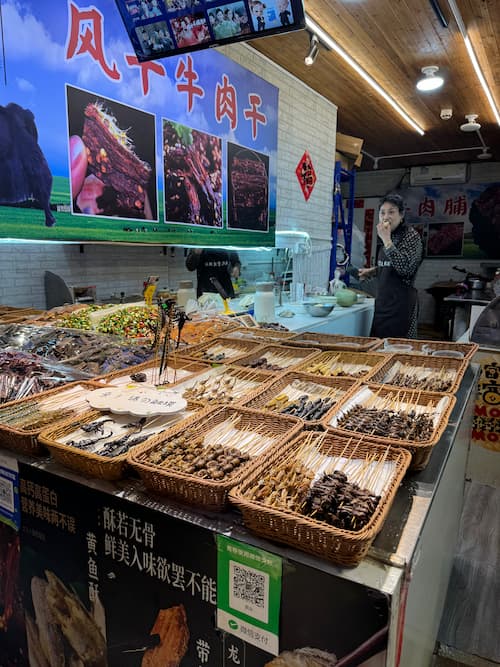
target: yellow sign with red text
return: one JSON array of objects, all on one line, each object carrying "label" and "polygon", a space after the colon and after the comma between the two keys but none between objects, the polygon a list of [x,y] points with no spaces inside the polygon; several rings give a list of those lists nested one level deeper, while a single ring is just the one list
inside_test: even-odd
[{"label": "yellow sign with red text", "polygon": [[481,361],[481,374],[479,380],[474,412],[472,432],[472,442],[490,450],[500,452],[500,362],[493,358],[488,358]]}]

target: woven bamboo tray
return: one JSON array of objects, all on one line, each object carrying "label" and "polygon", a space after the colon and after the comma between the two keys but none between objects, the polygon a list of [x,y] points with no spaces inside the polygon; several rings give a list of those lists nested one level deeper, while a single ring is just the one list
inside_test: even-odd
[{"label": "woven bamboo tray", "polygon": [[[428,392],[403,389],[374,384],[363,385],[350,394],[345,399],[326,414],[322,421],[323,425],[329,430],[349,437],[362,436],[364,441],[406,448],[412,455],[412,462],[410,468],[413,471],[424,469],[428,462],[433,448],[438,442],[446,427],[453,408],[457,399],[451,394]],[[430,404],[430,411],[440,404],[440,413],[434,418],[434,429],[431,436],[426,440],[420,441],[410,440],[403,437],[399,439],[375,435],[371,433],[363,433],[359,431],[351,431],[335,425],[336,418],[357,405],[366,405],[370,398],[365,395],[367,389],[381,397],[392,397],[403,405],[411,404],[426,407]]]},{"label": "woven bamboo tray", "polygon": [[274,371],[259,367],[255,367],[256,370],[270,374],[274,374],[288,371],[292,369],[296,369],[306,362],[315,358],[320,353],[320,349],[294,347],[286,345],[273,344],[259,347],[257,352],[248,355],[234,362],[237,365],[251,368],[250,364],[264,357],[267,358],[270,363],[274,364],[273,358],[280,359],[276,365],[280,366],[281,370]]},{"label": "woven bamboo tray", "polygon": [[[301,430],[301,421],[292,417],[280,417],[245,408],[227,406],[221,409],[208,408],[194,415],[171,429],[129,455],[129,462],[140,475],[146,487],[159,494],[168,496],[185,503],[217,511],[223,510],[226,506],[230,489],[241,482],[251,471],[275,451],[281,451],[284,445]],[[261,455],[243,465],[226,480],[213,481],[150,463],[148,459],[150,454],[172,439],[186,432],[194,438],[203,436],[208,431],[233,416],[241,416],[240,426],[256,430],[263,425],[266,427],[266,436],[275,436],[275,442]]]},{"label": "woven bamboo tray", "polygon": [[354,453],[354,458],[363,460],[374,454],[394,463],[395,468],[376,508],[368,523],[360,531],[348,531],[290,510],[273,508],[258,501],[248,499],[247,494],[267,474],[274,470],[278,470],[286,457],[296,451],[303,445],[305,431],[293,439],[284,452],[277,453],[257,468],[239,485],[230,492],[230,500],[242,513],[245,525],[257,534],[315,555],[342,566],[356,566],[366,554],[372,542],[382,527],[398,488],[410,463],[411,457],[408,452],[398,448],[384,447],[371,443],[350,442],[351,439],[332,433],[327,434],[319,446],[321,453],[327,456],[341,456],[348,457]]},{"label": "woven bamboo tray", "polygon": [[[463,358],[469,361],[475,354],[479,347],[476,343],[458,343],[450,341],[421,340],[398,338],[386,338],[387,345],[410,345],[413,349],[407,353],[416,354],[427,354],[431,356],[424,348],[427,347],[434,351],[451,350],[463,353]],[[380,352],[385,351],[381,347]],[[388,352],[392,352],[389,348]]]},{"label": "woven bamboo tray", "polygon": [[292,331],[286,331],[262,328],[260,327],[240,327],[227,334],[226,337],[248,340],[256,340],[263,341],[264,344],[289,344],[289,341],[296,337],[296,333]]},{"label": "woven bamboo tray", "polygon": [[[93,381],[116,386],[133,382],[129,375],[137,373],[145,373],[147,377],[147,384],[154,384],[159,370],[159,361],[155,359],[144,362],[140,364],[123,369],[118,370],[93,378]],[[162,373],[162,379],[167,380],[169,384],[181,381],[192,375],[202,372],[208,369],[210,365],[185,359],[176,354],[168,356],[168,366],[167,371]],[[174,371],[180,371],[178,374]]]},{"label": "woven bamboo tray", "polygon": [[[218,336],[209,342],[204,344],[186,347],[179,353],[182,358],[200,362],[208,363],[231,364],[241,358],[245,357],[261,348],[263,343],[261,341],[241,340],[222,336]],[[222,347],[225,352],[219,352]]]},{"label": "woven bamboo tray", "polygon": [[[459,359],[440,357],[433,357],[425,355],[413,354],[393,354],[381,368],[369,378],[370,383],[382,384],[383,386],[404,387],[393,382],[389,376],[396,363],[411,367],[411,370],[406,373],[408,376],[412,374],[413,369],[419,369],[431,375],[444,371],[450,377],[446,379],[451,383],[446,389],[434,389],[426,388],[425,391],[435,391],[449,393],[456,393],[460,385],[469,362],[463,359]],[[416,386],[407,388],[419,391],[425,387]]]},{"label": "woven bamboo tray", "polygon": [[[2,416],[11,409],[16,407],[28,409],[29,405],[35,403],[42,403],[47,398],[73,390],[78,386],[83,387],[82,392],[92,390],[98,387],[93,381],[84,382],[84,381],[69,383],[35,395],[2,404],[0,407],[0,446],[22,454],[33,455],[43,453],[43,448],[38,441],[38,437],[42,430],[48,428],[49,424],[38,428],[31,428],[27,427],[23,428],[13,425],[7,424],[2,421]],[[60,421],[65,421],[67,418],[56,420],[50,424],[52,426]]]},{"label": "woven bamboo tray", "polygon": [[[210,319],[194,319],[186,322],[181,332],[181,344],[177,352],[178,353],[187,346],[201,344],[209,342],[217,336],[224,335],[233,330],[239,327],[239,324],[227,317],[218,317]],[[173,327],[171,337],[174,342],[177,338],[177,328]]]},{"label": "woven bamboo tray", "polygon": [[0,324],[4,324],[17,323],[23,322],[28,318],[36,314],[39,314],[45,311],[40,310],[31,309],[18,309],[6,312],[5,314],[0,316]]},{"label": "woven bamboo tray", "polygon": [[[241,405],[270,384],[274,378],[268,373],[227,364],[212,368],[180,381],[176,383],[176,390],[181,392],[183,397],[188,399],[195,405],[207,407],[219,407],[226,404]],[[206,381],[207,395],[197,396],[195,392],[184,392]],[[224,380],[235,381],[233,385],[226,391],[224,391]],[[209,395],[210,387],[214,388],[220,382],[221,391]],[[245,388],[244,382],[252,383],[250,387]]]},{"label": "woven bamboo tray", "polygon": [[4,315],[5,314],[10,313],[14,312],[12,311],[20,310],[15,307],[8,306],[4,305],[1,305],[0,308],[0,317]]},{"label": "woven bamboo tray", "polygon": [[[39,441],[47,448],[54,459],[67,467],[80,473],[92,477],[111,481],[122,478],[128,465],[127,458],[132,451],[145,445],[160,434],[158,433],[152,434],[150,438],[117,457],[108,457],[78,449],[61,441],[72,432],[78,432],[80,425],[89,423],[100,418],[110,418],[119,424],[122,420],[131,422],[139,418],[128,415],[112,415],[96,410],[89,410],[76,419],[68,419],[42,431],[39,436]],[[179,413],[178,418],[181,422],[175,421],[175,415],[171,423],[165,423],[164,430],[171,428],[173,423],[180,423],[184,420]],[[188,410],[181,414],[188,419],[193,414]],[[82,440],[86,435],[82,432],[79,436]]]},{"label": "woven bamboo tray", "polygon": [[[313,377],[304,373],[292,371],[281,376],[262,388],[252,396],[241,402],[243,406],[268,412],[275,414],[281,415],[280,406],[266,407],[268,403],[279,395],[283,393],[286,387],[296,380],[307,383],[311,385],[315,385],[319,389],[309,392],[316,396],[326,395],[328,391],[334,389],[340,393],[335,396],[335,403],[332,407],[340,400],[343,400],[347,394],[359,386],[359,382],[348,378]],[[306,419],[298,417],[308,427],[315,427],[321,424],[321,419]],[[302,394],[308,394],[308,391],[304,390]]]},{"label": "woven bamboo tray", "polygon": [[289,341],[289,345],[305,347],[309,347],[313,346],[324,351],[335,350],[361,352],[373,351],[383,345],[383,340],[378,338],[370,337],[366,337],[348,336],[332,334],[324,334],[307,332],[297,334]]},{"label": "woven bamboo tray", "polygon": [[[371,375],[378,371],[387,360],[387,356],[383,354],[362,352],[325,351],[310,360],[302,364],[296,369],[316,377],[320,376],[327,377],[348,377],[352,379],[365,381],[369,379]],[[368,367],[368,369],[355,371],[356,375],[349,375],[349,365]],[[323,372],[318,366],[323,366]],[[337,374],[337,370],[343,372]]]}]

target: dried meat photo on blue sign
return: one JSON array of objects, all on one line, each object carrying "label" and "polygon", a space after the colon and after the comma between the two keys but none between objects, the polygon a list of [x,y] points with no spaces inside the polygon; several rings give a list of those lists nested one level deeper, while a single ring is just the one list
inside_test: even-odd
[{"label": "dried meat photo on blue sign", "polygon": [[157,205],[155,155],[155,116],[91,93],[67,86],[67,99],[69,142],[69,155],[73,214],[113,216],[143,220],[157,220]]},{"label": "dried meat photo on blue sign", "polygon": [[165,217],[168,222],[193,224],[215,227],[222,227],[222,151],[221,140],[217,137],[168,120],[163,120],[163,127]]},{"label": "dried meat photo on blue sign", "polygon": [[228,196],[228,215],[227,222],[228,228],[234,228],[267,232],[269,227],[269,185],[268,181],[269,157],[265,155],[228,142],[227,149],[228,161],[227,176],[228,184],[227,188]]},{"label": "dried meat photo on blue sign", "polygon": [[[162,60],[139,61],[114,0],[53,0],[49,3],[26,0],[2,0],[3,45],[10,72],[0,94],[0,152],[10,157],[0,163],[0,238],[80,242],[114,242],[243,247],[273,246],[276,221],[278,88],[214,49],[179,54],[170,21],[177,21],[179,39],[199,38],[203,22],[212,34],[209,15],[220,7],[225,21],[252,23],[246,0],[216,0],[199,6],[205,14],[202,23],[181,23],[187,14],[196,15],[198,5],[192,0],[176,0],[168,5],[150,0],[128,0],[124,7],[137,46],[152,54],[163,48],[174,54]],[[250,209],[235,208],[227,199],[227,142],[261,156],[265,168],[264,205],[257,206],[255,219],[250,220]],[[177,147],[170,142],[178,129]]]}]

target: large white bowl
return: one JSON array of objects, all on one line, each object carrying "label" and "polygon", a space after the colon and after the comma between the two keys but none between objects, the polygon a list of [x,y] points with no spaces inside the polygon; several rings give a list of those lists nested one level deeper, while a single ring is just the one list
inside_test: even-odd
[{"label": "large white bowl", "polygon": [[318,302],[312,302],[308,303],[304,303],[304,307],[307,313],[312,316],[317,317],[324,317],[330,314],[333,309],[335,304],[322,303]]}]

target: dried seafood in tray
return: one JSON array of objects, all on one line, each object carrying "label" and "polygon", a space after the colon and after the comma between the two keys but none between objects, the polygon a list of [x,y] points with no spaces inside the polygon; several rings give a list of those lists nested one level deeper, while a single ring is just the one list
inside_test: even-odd
[{"label": "dried seafood in tray", "polygon": [[280,345],[269,345],[264,347],[260,347],[257,352],[253,353],[234,362],[237,365],[257,369],[262,371],[281,372],[292,368],[296,368],[307,360],[316,356],[320,351],[312,348],[295,348],[290,346]]},{"label": "dried seafood in tray", "polygon": [[235,366],[228,365],[210,370],[186,381],[177,384],[176,389],[181,392],[183,397],[195,403],[209,404],[236,403],[247,397],[269,383],[269,375]]},{"label": "dried seafood in tray", "polygon": [[269,416],[253,410],[227,406],[221,409],[208,409],[194,414],[192,418],[186,420],[129,456],[130,464],[138,471],[146,486],[152,490],[192,504],[220,511],[226,506],[228,490],[241,481],[242,477],[267,456],[279,448],[301,429],[299,421],[290,417]]},{"label": "dried seafood in tray", "polygon": [[441,357],[433,357],[411,354],[406,355],[394,354],[370,379],[370,383],[376,383],[433,392],[453,393],[457,390],[468,365],[468,361],[461,359],[452,359]]},{"label": "dried seafood in tray", "polygon": [[171,337],[174,340],[180,339],[180,346],[195,345],[208,342],[220,334],[225,333],[237,327],[237,325],[230,317],[220,316],[210,318],[202,317],[199,319],[193,319],[184,323],[180,337],[176,325],[172,329]]},{"label": "dried seafood in tray", "polygon": [[366,380],[374,372],[387,360],[387,356],[382,354],[343,352],[323,352],[318,356],[306,364],[301,364],[299,370],[309,374],[330,377],[347,377]]},{"label": "dried seafood in tray", "polygon": [[96,385],[89,383],[78,383],[44,392],[36,396],[14,401],[0,406],[0,445],[19,452],[30,454],[38,453],[41,448],[37,440],[38,434],[44,429],[56,422],[73,418],[89,409],[87,399],[90,392],[96,389]]},{"label": "dried seafood in tray", "polygon": [[381,528],[397,489],[410,463],[410,453],[390,446],[380,446],[326,432],[303,431],[287,447],[285,452],[270,458],[230,492],[230,499],[242,512],[245,524],[257,533],[317,555],[342,565],[356,565],[366,553],[372,541]]},{"label": "dried seafood in tray", "polygon": [[180,353],[185,358],[210,363],[231,363],[251,353],[263,345],[261,341],[257,342],[246,340],[237,340],[227,337],[218,337],[211,342],[197,346],[190,346],[184,349]]},{"label": "dried seafood in tray", "polygon": [[288,341],[296,337],[297,333],[286,330],[278,330],[260,327],[241,327],[227,333],[226,337],[229,338],[257,341],[268,344],[271,342],[288,344]]},{"label": "dried seafood in tray", "polygon": [[59,385],[78,379],[87,379],[88,375],[60,365],[48,362],[35,355],[29,354],[24,352],[7,350],[0,353],[0,404],[16,400],[51,389]]},{"label": "dried seafood in tray", "polygon": [[208,364],[199,363],[172,355],[164,365],[160,374],[160,361],[151,361],[94,378],[93,381],[97,381],[116,386],[128,385],[132,383],[138,383],[157,387],[169,385],[180,382],[208,369]]},{"label": "dried seafood in tray", "polygon": [[409,449],[413,453],[412,469],[422,469],[427,464],[432,448],[438,441],[446,427],[451,411],[456,401],[452,395],[392,388],[373,384],[362,387],[349,396],[338,406],[334,408],[324,417],[323,424],[327,427],[345,435],[362,434],[367,441],[391,444]]},{"label": "dried seafood in tray", "polygon": [[309,425],[318,423],[321,418],[349,392],[358,386],[358,382],[347,378],[330,378],[322,377],[314,378],[304,373],[296,372],[291,372],[275,380],[266,388],[265,387],[255,396],[243,403],[248,407],[284,414],[289,414],[303,420]]},{"label": "dried seafood in tray", "polygon": [[0,326],[0,341],[3,345],[26,351],[52,361],[60,361],[85,373],[97,375],[144,362],[154,354],[150,345],[140,345],[130,341],[126,342],[121,338],[90,332],[44,326],[11,325],[9,326]]},{"label": "dried seafood in tray", "polygon": [[68,467],[91,476],[111,480],[120,478],[126,466],[126,459],[131,450],[168,429],[174,424],[193,413],[188,410],[170,415],[135,418],[130,415],[112,415],[89,409],[77,419],[72,418],[42,431],[39,437],[40,442],[46,446],[53,458]]}]

